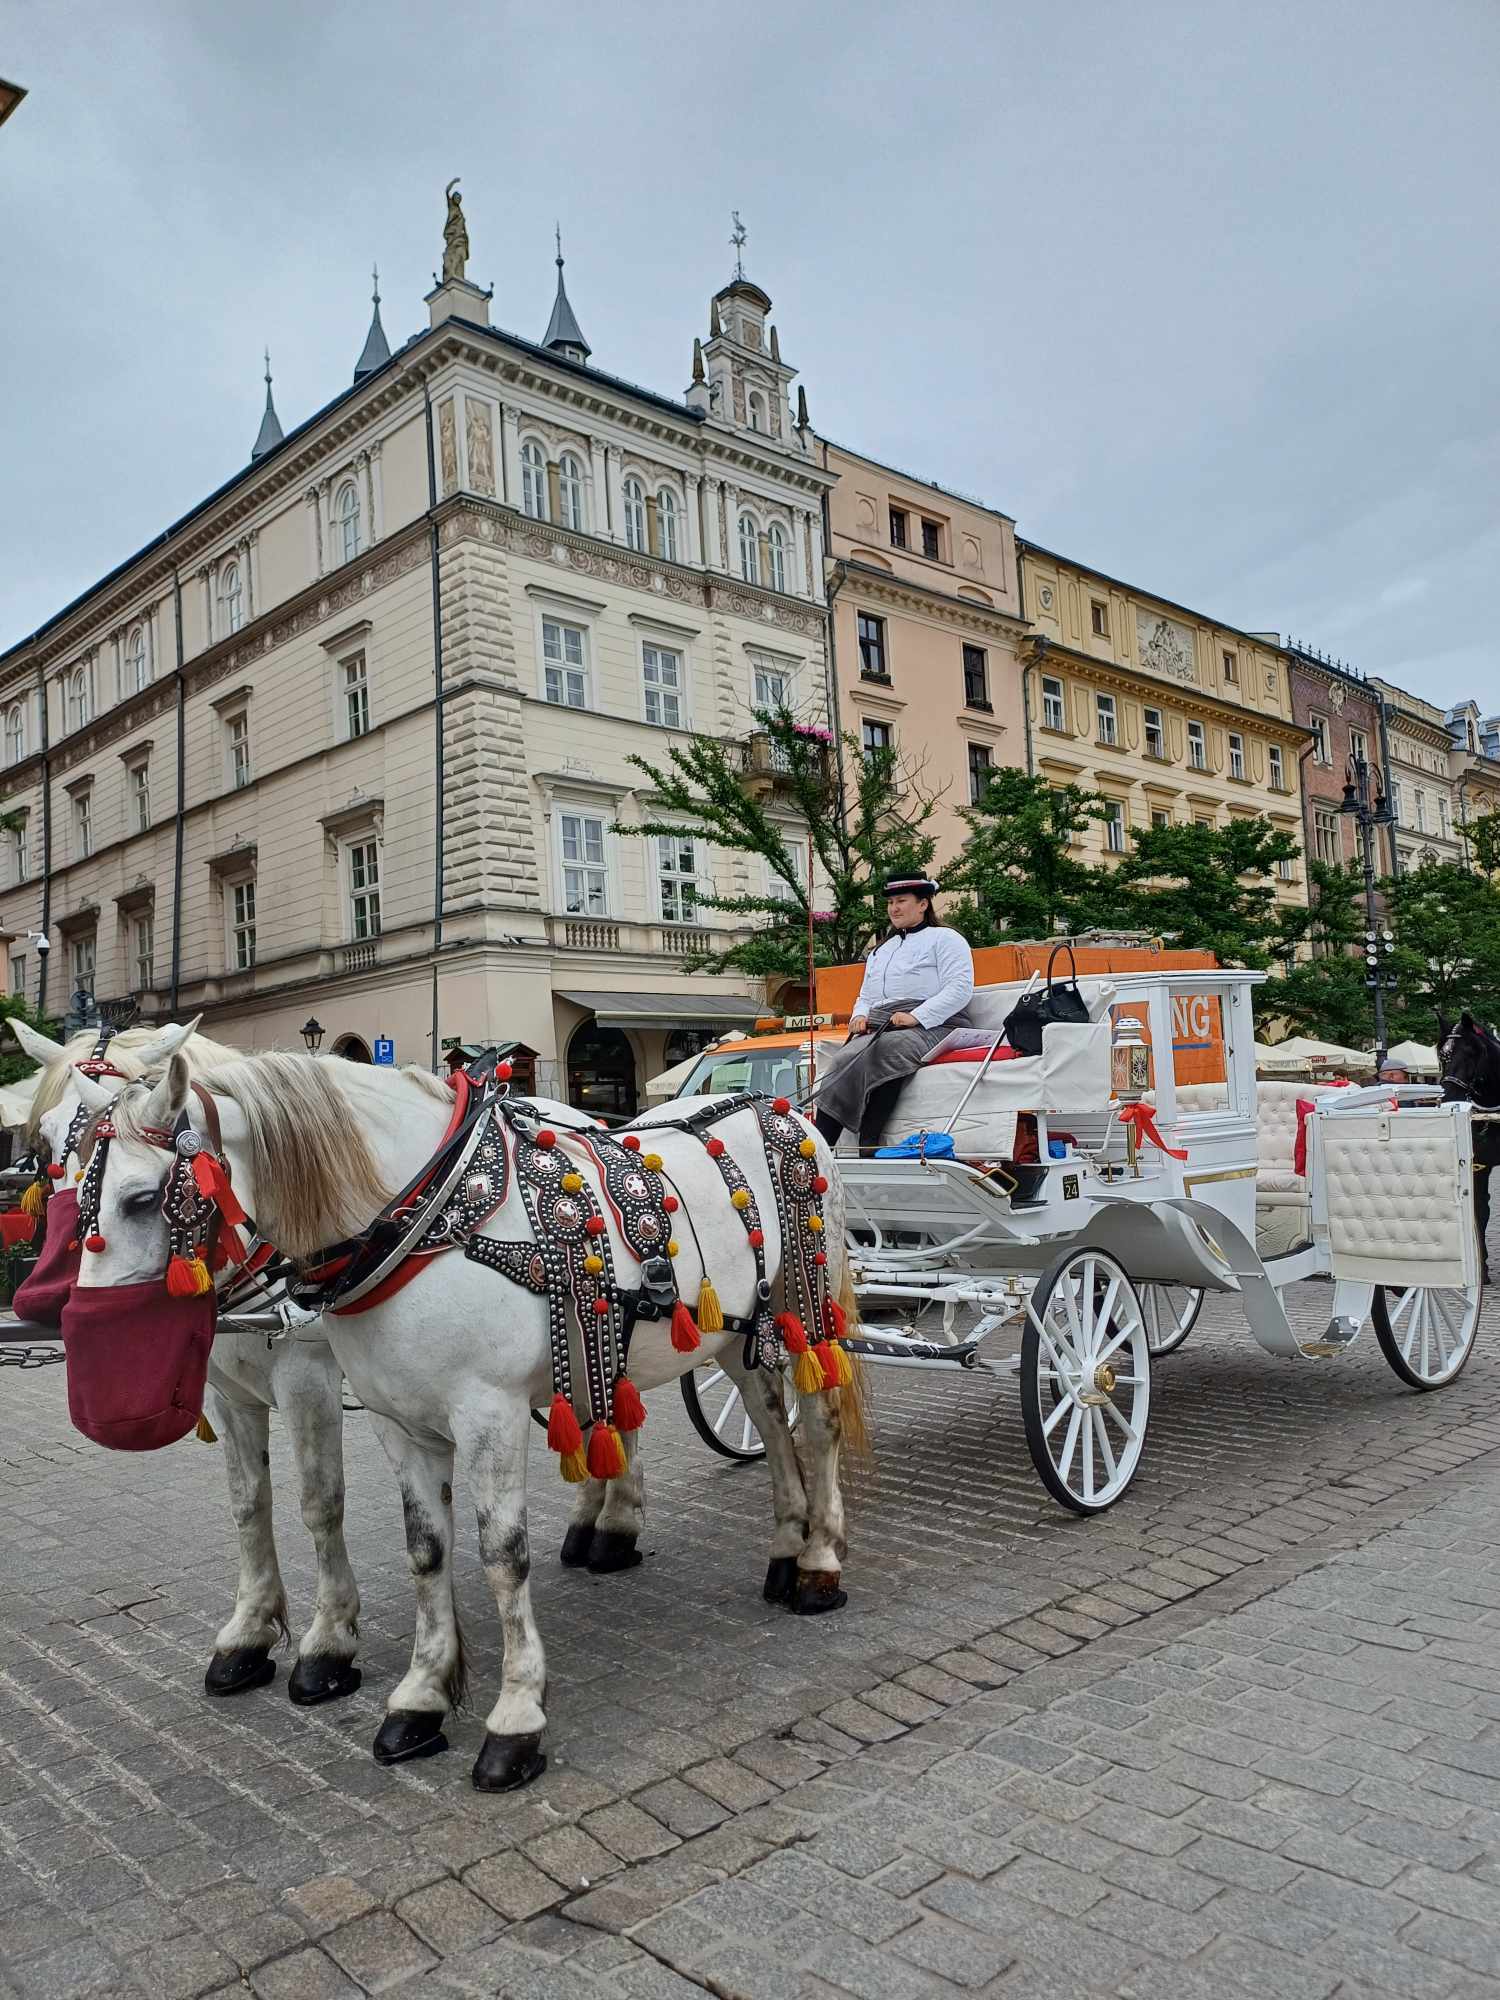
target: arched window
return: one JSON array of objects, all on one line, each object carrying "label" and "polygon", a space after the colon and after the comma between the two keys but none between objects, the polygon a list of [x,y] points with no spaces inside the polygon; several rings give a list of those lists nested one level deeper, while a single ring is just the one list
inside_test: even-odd
[{"label": "arched window", "polygon": [[572,453],[565,453],[559,461],[559,488],[561,524],[576,532],[584,532],[585,525],[583,472],[579,461]]},{"label": "arched window", "polygon": [[742,514],[739,523],[739,541],[741,569],[744,580],[753,584],[759,582],[759,563],[758,530],[754,519],[748,514]]},{"label": "arched window", "polygon": [[633,477],[624,482],[623,495],[625,538],[629,548],[638,552],[645,552],[648,548],[644,494],[641,482]]},{"label": "arched window", "polygon": [[7,762],[13,764],[18,762],[26,755],[26,733],[24,709],[22,703],[14,703],[7,712],[5,727],[6,753]]},{"label": "arched window", "polygon": [[75,729],[85,726],[91,718],[91,705],[87,671],[84,667],[78,667],[67,683],[66,707],[68,728]]},{"label": "arched window", "polygon": [[546,463],[541,446],[534,441],[526,441],[521,451],[523,495],[523,512],[531,518],[545,522],[549,517]]},{"label": "arched window", "polygon": [[671,489],[665,487],[659,490],[657,497],[657,515],[660,553],[666,560],[678,561],[678,513],[675,496]]},{"label": "arched window", "polygon": [[[221,570],[219,600],[220,604],[221,636],[237,632],[243,624],[243,595],[239,565],[229,561]],[[352,486],[345,489],[345,498],[354,494]],[[346,528],[345,548],[347,561],[349,553]],[[356,500],[356,534],[357,538],[357,504]]]},{"label": "arched window", "polygon": [[773,523],[769,529],[768,546],[770,575],[768,580],[772,588],[778,591],[786,591],[786,540],[785,531],[779,523]]},{"label": "arched window", "polygon": [[125,694],[140,692],[147,684],[147,652],[144,628],[138,625],[128,635],[125,648]]},{"label": "arched window", "polygon": [[751,391],[747,398],[747,407],[749,427],[754,431],[765,433],[769,430],[766,400],[759,392]]},{"label": "arched window", "polygon": [[335,518],[342,548],[342,560],[346,562],[356,558],[360,549],[360,507],[357,485],[352,480],[341,489],[335,504]]}]

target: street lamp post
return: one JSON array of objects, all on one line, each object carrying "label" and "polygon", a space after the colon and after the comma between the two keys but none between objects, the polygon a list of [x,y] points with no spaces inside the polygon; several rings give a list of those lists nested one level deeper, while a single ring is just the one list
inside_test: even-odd
[{"label": "street lamp post", "polygon": [[309,1053],[315,1055],[319,1052],[325,1031],[315,1016],[311,1016],[300,1032]]},{"label": "street lamp post", "polygon": [[1361,757],[1352,757],[1346,764],[1346,778],[1340,812],[1355,819],[1361,842],[1366,918],[1365,941],[1365,986],[1373,994],[1377,1072],[1385,1067],[1388,1050],[1384,992],[1396,986],[1396,976],[1387,967],[1394,948],[1393,931],[1379,924],[1374,859],[1374,830],[1391,824],[1394,816],[1385,795],[1381,775]]}]

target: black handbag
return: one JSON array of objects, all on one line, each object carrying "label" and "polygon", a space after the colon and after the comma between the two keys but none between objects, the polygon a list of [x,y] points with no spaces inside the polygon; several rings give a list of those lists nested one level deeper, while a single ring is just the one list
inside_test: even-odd
[{"label": "black handbag", "polygon": [[[1044,1027],[1053,1023],[1088,1023],[1088,1006],[1078,987],[1076,961],[1070,944],[1059,944],[1053,948],[1048,959],[1045,984],[1040,990],[1022,996],[1003,1024],[1003,1033],[1010,1046],[1024,1056],[1041,1055]],[[1053,967],[1061,951],[1067,953],[1071,975],[1065,980],[1053,980]]]}]

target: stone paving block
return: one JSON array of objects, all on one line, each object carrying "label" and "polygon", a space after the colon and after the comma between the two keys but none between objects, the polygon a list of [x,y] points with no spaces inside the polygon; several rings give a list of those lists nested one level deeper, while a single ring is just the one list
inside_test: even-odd
[{"label": "stone paving block", "polygon": [[564,1887],[573,1890],[590,1887],[618,1871],[621,1862],[612,1852],[579,1826],[564,1826],[528,1841],[525,1850],[526,1857]]},{"label": "stone paving block", "polygon": [[1391,1891],[1375,1890],[1305,1870],[1279,1893],[1286,1907],[1302,1911],[1333,1928],[1354,1927],[1372,1935],[1393,1935],[1419,1914],[1417,1905]]},{"label": "stone paving block", "polygon": [[459,1882],[445,1878],[397,1902],[393,1913],[441,1958],[462,1953],[497,1936],[503,1924],[494,1908]]},{"label": "stone paving block", "polygon": [[773,1737],[759,1737],[739,1747],[733,1758],[783,1790],[819,1775],[824,1767],[823,1761],[807,1748]]},{"label": "stone paving block", "polygon": [[1231,1884],[1275,1892],[1293,1882],[1298,1874],[1297,1868],[1264,1851],[1214,1835],[1202,1835],[1181,1851],[1183,1865]]},{"label": "stone paving block", "polygon": [[735,1761],[725,1758],[716,1758],[691,1766],[684,1774],[687,1781],[733,1813],[738,1813],[769,1802],[779,1796],[780,1787]]},{"label": "stone paving block", "polygon": [[726,1816],[725,1810],[694,1787],[677,1779],[669,1779],[636,1794],[635,1803],[658,1820],[671,1831],[684,1838],[704,1832],[721,1823]]},{"label": "stone paving block", "polygon": [[319,1949],[310,1946],[256,1969],[250,1976],[250,1986],[260,2000],[361,2000],[361,1989],[330,1959]]},{"label": "stone paving block", "polygon": [[1440,2000],[1454,1991],[1454,1968],[1450,1963],[1429,1953],[1407,1949],[1402,1943],[1367,1937],[1343,1929],[1330,1935],[1311,1948],[1306,1957],[1340,1975],[1339,2000],[1354,1992],[1356,1980],[1372,1993],[1410,1996],[1410,2000]]},{"label": "stone paving block", "polygon": [[322,1939],[322,1948],[353,1979],[368,1992],[380,1992],[410,1974],[423,1971],[437,1963],[437,1955],[389,1910],[374,1911]]},{"label": "stone paving block", "polygon": [[622,1800],[587,1815],[582,1823],[585,1830],[625,1863],[648,1859],[669,1851],[679,1844],[678,1837],[662,1826],[660,1822],[627,1800]]},{"label": "stone paving block", "polygon": [[966,1988],[981,1988],[996,1979],[1015,1959],[999,1941],[939,1917],[928,1916],[892,1940],[890,1949],[930,1972]]},{"label": "stone paving block", "polygon": [[803,1854],[778,1853],[765,1858],[745,1873],[745,1879],[822,1918],[831,1916],[839,1925],[872,1943],[881,1943],[915,1921],[919,1913],[912,1905],[866,1882],[858,1882]]},{"label": "stone paving block", "polygon": [[1324,2000],[1339,1983],[1339,1974],[1261,1942],[1230,1937],[1216,1944],[1205,1961],[1205,1969],[1237,1982],[1265,2000]]},{"label": "stone paving block", "polygon": [[376,1906],[376,1901],[367,1888],[342,1875],[322,1876],[282,1891],[284,1903],[312,1936],[317,1937],[362,1915]]},{"label": "stone paving block", "polygon": [[1002,1874],[997,1885],[1007,1895],[1025,1896],[1046,1910],[1057,1910],[1072,1916],[1081,1915],[1105,1896],[1105,1888],[1089,1873],[1029,1854],[1017,1858]]},{"label": "stone paving block", "polygon": [[187,1934],[149,1946],[128,1960],[130,1973],[161,2000],[192,2000],[235,1978],[238,1966],[204,1938]]},{"label": "stone paving block", "polygon": [[1297,1828],[1300,1823],[1263,1808],[1260,1804],[1214,1798],[1197,1800],[1183,1817],[1195,1828],[1237,1842],[1270,1852],[1276,1850]]},{"label": "stone paving block", "polygon": [[1211,1912],[1199,1915],[1163,1907],[1161,1903],[1117,1887],[1090,1907],[1084,1920],[1118,1939],[1125,1939],[1164,1956],[1186,1959],[1203,1950],[1221,1934]]},{"label": "stone paving block", "polygon": [[912,1896],[942,1875],[944,1871],[934,1862],[921,1857],[902,1855],[898,1860],[878,1872],[873,1879],[876,1885],[889,1894],[903,1898]]},{"label": "stone paving block", "polygon": [[1371,1887],[1383,1887],[1392,1882],[1400,1871],[1400,1863],[1396,1858],[1358,1839],[1312,1827],[1294,1829],[1278,1850],[1283,1858],[1302,1863]]},{"label": "stone paving block", "polygon": [[858,2000],[928,2000],[944,1990],[931,1974],[896,1955],[891,1949],[876,1950],[836,1926],[818,1931],[802,1953],[804,1966],[834,1988],[855,1995]]},{"label": "stone paving block", "polygon": [[114,1995],[126,1989],[127,1976],[120,1962],[93,1939],[81,1937],[56,1944],[52,1949],[5,1966],[5,1975],[20,2000],[72,2000],[72,1996],[95,1995]]},{"label": "stone paving block", "polygon": [[561,1900],[563,1890],[521,1853],[508,1852],[479,1862],[464,1872],[463,1883],[505,1917],[514,1921],[523,1920]]},{"label": "stone paving block", "polygon": [[1450,1915],[1426,1913],[1420,1916],[1402,1933],[1401,1944],[1413,1950],[1432,1953],[1492,1980],[1500,1976],[1500,1928],[1459,1919]]}]

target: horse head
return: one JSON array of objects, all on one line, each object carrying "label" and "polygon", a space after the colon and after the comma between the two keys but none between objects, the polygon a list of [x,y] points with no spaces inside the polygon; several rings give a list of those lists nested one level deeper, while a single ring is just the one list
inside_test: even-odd
[{"label": "horse head", "polygon": [[1500,1043],[1491,1031],[1479,1023],[1471,1012],[1465,1009],[1455,1023],[1439,1014],[1439,1080],[1446,1097],[1464,1099],[1486,1107],[1500,1104]]}]

